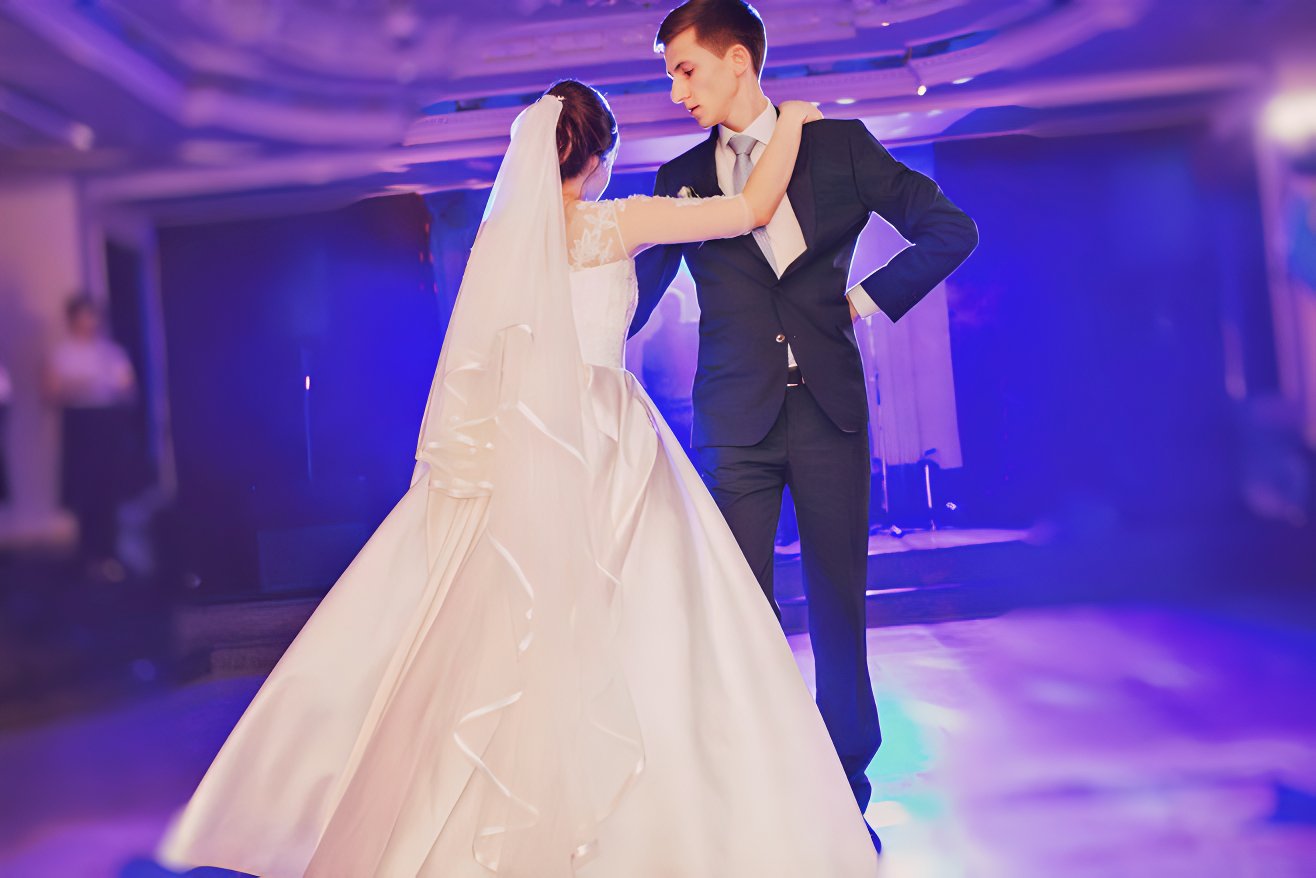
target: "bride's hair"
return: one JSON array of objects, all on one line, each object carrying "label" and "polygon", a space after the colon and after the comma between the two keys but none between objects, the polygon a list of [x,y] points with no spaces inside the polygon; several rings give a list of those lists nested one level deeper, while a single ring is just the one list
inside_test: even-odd
[{"label": "bride's hair", "polygon": [[594,88],[572,79],[564,79],[553,84],[545,93],[563,98],[563,106],[556,131],[561,179],[566,180],[574,178],[583,172],[591,157],[608,155],[617,144],[618,132],[616,120],[604,96]]}]

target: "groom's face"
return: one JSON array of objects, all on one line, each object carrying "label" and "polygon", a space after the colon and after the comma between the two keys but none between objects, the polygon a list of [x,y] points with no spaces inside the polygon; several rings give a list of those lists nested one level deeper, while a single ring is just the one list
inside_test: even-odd
[{"label": "groom's face", "polygon": [[747,50],[742,46],[732,46],[722,56],[698,44],[696,29],[690,28],[677,35],[664,47],[664,58],[668,74],[672,78],[671,99],[685,108],[702,128],[707,128],[722,123],[730,113],[733,100],[740,86],[741,75],[750,64]]}]

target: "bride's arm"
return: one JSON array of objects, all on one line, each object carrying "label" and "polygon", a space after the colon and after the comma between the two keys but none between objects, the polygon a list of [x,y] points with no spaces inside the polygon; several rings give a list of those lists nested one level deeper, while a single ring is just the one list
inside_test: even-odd
[{"label": "bride's arm", "polygon": [[766,224],[772,217],[784,196],[797,158],[803,124],[822,117],[814,105],[801,101],[789,101],[782,103],[772,138],[764,150],[740,195],[693,199],[655,197],[628,199],[617,203],[619,229],[626,252],[633,255],[651,245],[692,242],[739,236]]}]

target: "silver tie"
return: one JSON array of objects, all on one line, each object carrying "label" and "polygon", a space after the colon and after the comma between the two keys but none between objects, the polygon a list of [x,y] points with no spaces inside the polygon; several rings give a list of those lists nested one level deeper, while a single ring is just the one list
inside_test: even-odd
[{"label": "silver tie", "polygon": [[[744,134],[737,134],[729,138],[728,144],[735,155],[732,181],[735,195],[742,193],[753,169],[753,164],[750,153],[758,142],[754,137]],[[753,235],[774,273],[779,273],[765,226],[753,229]]]}]

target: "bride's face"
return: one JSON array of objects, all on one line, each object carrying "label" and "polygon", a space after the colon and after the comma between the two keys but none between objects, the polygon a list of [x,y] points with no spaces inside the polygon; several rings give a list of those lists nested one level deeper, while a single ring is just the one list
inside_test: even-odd
[{"label": "bride's face", "polygon": [[587,201],[597,201],[603,194],[609,183],[617,152],[616,146],[609,153],[601,157],[594,168],[587,176],[581,187],[581,199]]}]

